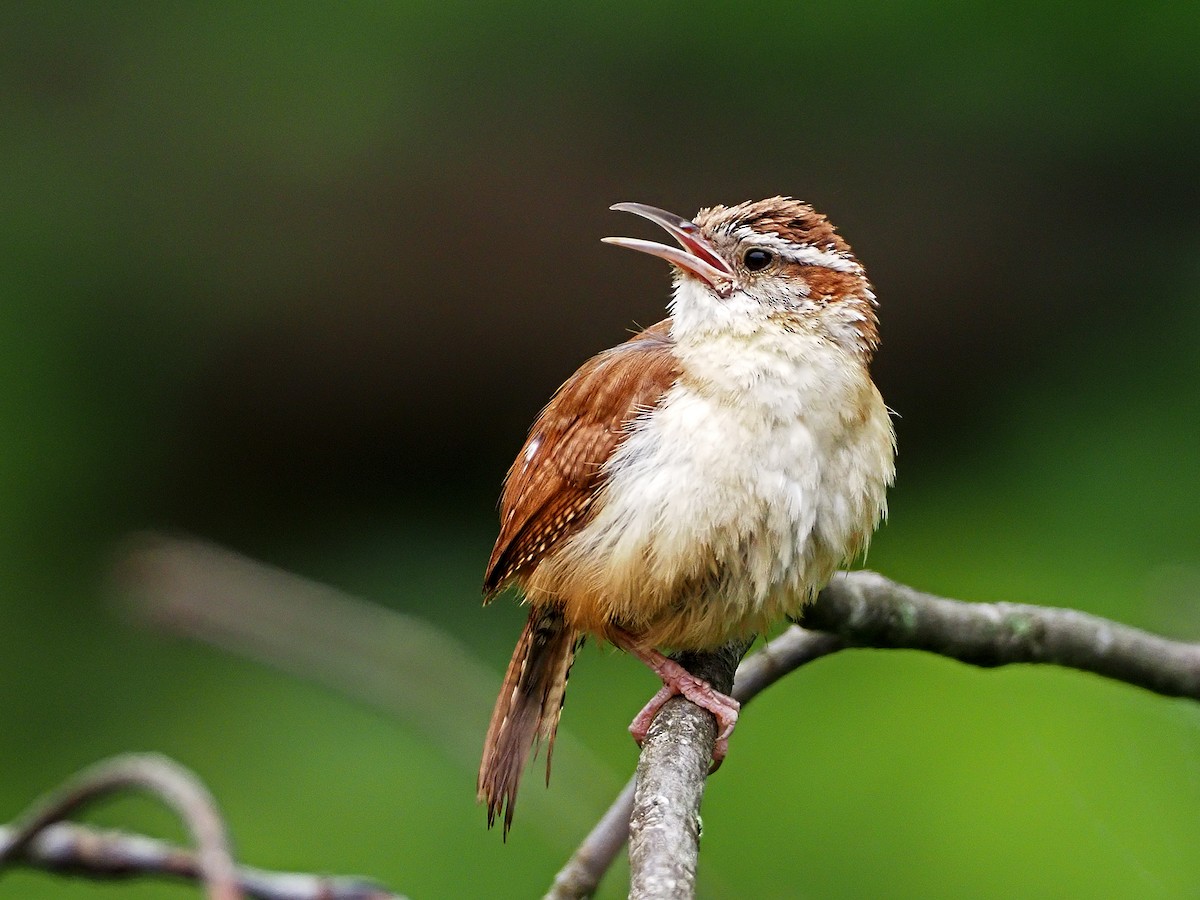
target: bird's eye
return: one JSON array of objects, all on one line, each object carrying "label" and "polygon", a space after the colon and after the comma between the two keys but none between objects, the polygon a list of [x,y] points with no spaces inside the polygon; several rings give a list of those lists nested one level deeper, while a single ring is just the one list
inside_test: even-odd
[{"label": "bird's eye", "polygon": [[750,271],[759,271],[767,267],[773,261],[773,255],[766,250],[755,248],[747,251],[743,258],[743,263],[746,269]]}]

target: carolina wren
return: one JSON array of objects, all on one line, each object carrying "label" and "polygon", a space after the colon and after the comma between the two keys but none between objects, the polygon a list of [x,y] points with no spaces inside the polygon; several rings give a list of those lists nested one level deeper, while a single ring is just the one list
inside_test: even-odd
[{"label": "carolina wren", "polygon": [[638,657],[660,677],[664,686],[629,726],[639,744],[662,703],[678,693],[713,713],[719,726],[713,762],[720,763],[738,714],[738,703],[696,678],[655,648],[702,650],[766,629],[797,610],[826,584],[838,566],[862,551],[886,510],[885,491],[894,478],[895,440],[889,414],[867,368],[879,343],[875,295],[859,261],[826,218],[801,201],[778,198],[701,210],[694,222],[643,204],[621,203],[610,208],[639,215],[665,228],[680,248],[633,238],[604,238],[606,242],[661,257],[673,265],[672,316],[590,359],[559,388],[534,423],[505,480],[500,506],[501,528],[484,577],[485,602],[510,584],[520,586],[531,611],[513,655],[487,732],[477,786],[491,825],[502,811],[507,834],[525,761],[537,742],[547,743],[547,773],[570,668],[585,634],[606,640]]}]

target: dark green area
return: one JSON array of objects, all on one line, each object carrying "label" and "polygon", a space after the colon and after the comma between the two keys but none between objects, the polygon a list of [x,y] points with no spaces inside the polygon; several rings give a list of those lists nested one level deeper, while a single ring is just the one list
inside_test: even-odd
[{"label": "dark green area", "polygon": [[[167,640],[129,623],[114,607],[108,572],[128,531],[163,527],[198,534],[449,628],[500,675],[521,618],[508,600],[481,612],[477,595],[500,477],[540,401],[585,356],[662,313],[665,274],[596,240],[635,227],[604,208],[631,199],[679,210],[785,192],[811,200],[843,228],[879,287],[885,343],[877,378],[900,418],[900,480],[868,563],[893,578],[952,597],[1072,606],[1179,637],[1200,637],[1200,118],[1200,11],[1188,3],[743,5],[717,4],[114,3],[45,3],[0,9],[0,506],[0,821],[81,766],[118,751],[158,750],[197,770],[224,806],[243,861],[257,866],[370,875],[415,898],[537,896],[635,762],[625,726],[655,684],[633,661],[590,648],[576,666],[550,790],[531,769],[508,846],[484,830],[471,772],[423,735],[332,692],[210,648]],[[919,654],[859,651],[820,661],[754,702],[705,798],[701,885],[705,897],[1191,897],[1200,881],[1200,706],[1048,668],[981,671]],[[23,873],[0,875],[0,898],[195,897],[192,888],[91,884]],[[124,799],[95,811],[93,821],[182,838],[180,826],[150,803]],[[463,708],[482,736],[488,709]],[[625,895],[617,872],[603,896]]]}]

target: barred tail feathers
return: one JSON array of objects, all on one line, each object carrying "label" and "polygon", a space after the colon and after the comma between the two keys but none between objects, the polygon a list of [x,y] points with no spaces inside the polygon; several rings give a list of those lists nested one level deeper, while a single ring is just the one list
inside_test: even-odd
[{"label": "barred tail feathers", "polygon": [[505,838],[511,825],[518,787],[528,758],[543,741],[546,746],[546,775],[548,783],[553,747],[570,669],[582,640],[577,631],[567,626],[560,611],[552,608],[532,609],[510,661],[485,739],[482,759],[477,782],[478,800],[487,804],[489,828],[502,812]]}]

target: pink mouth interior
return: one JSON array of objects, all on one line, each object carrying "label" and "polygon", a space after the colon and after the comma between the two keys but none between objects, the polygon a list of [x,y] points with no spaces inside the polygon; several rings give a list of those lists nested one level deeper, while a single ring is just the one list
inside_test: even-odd
[{"label": "pink mouth interior", "polygon": [[731,269],[725,260],[713,253],[702,239],[696,239],[691,236],[699,230],[696,225],[690,222],[678,229],[682,232],[681,241],[689,252],[710,265],[719,271],[729,273]]}]

